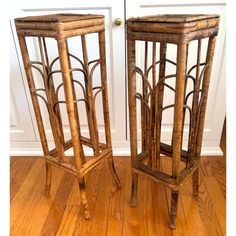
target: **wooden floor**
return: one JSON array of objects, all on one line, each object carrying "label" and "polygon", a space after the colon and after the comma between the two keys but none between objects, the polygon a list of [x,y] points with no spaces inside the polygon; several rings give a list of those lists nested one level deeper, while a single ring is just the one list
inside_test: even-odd
[{"label": "wooden floor", "polygon": [[[114,189],[106,162],[101,166],[97,168],[88,175],[87,180],[87,192],[89,203],[93,216],[91,220],[84,220],[80,211],[80,198],[78,194],[78,188],[76,179],[71,175],[55,168],[53,170],[52,190],[50,199],[46,199],[43,194],[44,190],[45,177],[44,160],[41,158],[29,157],[11,157],[11,192],[10,196],[11,202],[11,212],[10,225],[11,235],[27,236],[40,235],[90,235],[94,236],[113,235],[142,236],[149,235],[191,235],[195,236],[206,235],[226,235],[226,170],[225,157],[203,157],[201,161],[201,170],[200,195],[198,201],[192,198],[191,182],[189,181],[183,185],[180,194],[177,223],[177,228],[171,231],[168,226],[168,219],[170,203],[170,190],[143,177],[139,177],[138,200],[137,208],[129,208],[130,188],[130,158],[124,157],[119,157],[115,158],[115,165],[122,183],[122,189],[118,191]],[[225,144],[221,147],[225,150]]]}]

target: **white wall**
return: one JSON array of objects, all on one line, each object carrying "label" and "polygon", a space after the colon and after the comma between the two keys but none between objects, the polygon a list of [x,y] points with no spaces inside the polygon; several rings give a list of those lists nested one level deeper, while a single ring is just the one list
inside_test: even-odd
[{"label": "white wall", "polygon": [[[221,134],[225,115],[225,12],[225,1],[213,0],[202,1],[184,0],[158,0],[160,1],[147,0],[143,1],[125,0],[126,9],[123,0],[111,1],[106,0],[90,1],[80,1],[64,0],[57,2],[45,0],[37,1],[22,0],[22,1],[13,0],[11,14],[11,62],[10,66],[11,74],[11,128],[10,126],[11,140],[10,149],[11,155],[40,155],[42,152],[29,93],[23,67],[13,20],[16,17],[32,15],[39,15],[60,12],[85,13],[93,13],[104,14],[106,17],[106,36],[107,60],[110,109],[111,117],[113,147],[115,155],[129,155],[129,142],[127,104],[127,90],[125,75],[125,29],[124,25],[125,17],[136,16],[140,16],[150,14],[175,13],[217,13],[221,15],[221,19],[219,35],[217,41],[211,82],[207,110],[202,153],[204,155],[221,155],[222,153],[219,147]],[[113,23],[116,17],[122,18],[123,24],[117,28]],[[168,141],[168,121],[164,126],[163,137]],[[36,50],[33,42],[29,49],[32,53]],[[83,132],[89,132],[84,122]],[[47,125],[47,133],[50,138],[50,127]],[[99,127],[102,133],[103,128],[102,125]],[[69,126],[64,126],[67,131]]]}]

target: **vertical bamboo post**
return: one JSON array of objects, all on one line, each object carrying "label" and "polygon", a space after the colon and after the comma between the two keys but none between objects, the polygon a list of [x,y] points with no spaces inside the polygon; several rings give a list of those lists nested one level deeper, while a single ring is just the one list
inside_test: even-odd
[{"label": "vertical bamboo post", "polygon": [[194,151],[195,146],[196,132],[197,113],[198,105],[199,94],[200,82],[200,77],[199,79],[200,73],[201,47],[201,39],[199,39],[198,42],[197,60],[196,75],[195,86],[193,91],[192,110],[192,116],[190,122],[189,142],[188,147],[189,151],[189,155],[188,166],[191,166],[195,154]]},{"label": "vertical bamboo post", "polygon": [[[39,44],[40,54],[41,59],[43,68],[44,79],[44,83],[47,99],[48,103],[49,119],[53,136],[56,148],[58,152],[59,160],[63,162],[64,160],[64,147],[63,142],[64,138],[63,137],[63,133],[61,133],[61,127],[60,127],[58,118],[57,118],[55,112],[54,114],[53,107],[54,103],[53,102],[54,100],[53,93],[48,86],[47,79],[47,71],[45,61],[45,56],[43,52],[43,46],[41,37],[39,37],[38,40]],[[51,84],[51,89],[53,89],[53,83],[51,79],[49,87]]]},{"label": "vertical bamboo post", "polygon": [[[60,137],[63,143],[64,143],[64,138],[63,127],[61,115],[60,111],[60,107],[58,106],[56,106],[55,111],[58,121],[58,123],[60,131]],[[49,64],[49,61],[47,49],[45,37],[42,38],[43,44],[44,54],[45,56],[47,75],[51,72]],[[58,102],[58,99],[55,94],[55,90],[53,82],[53,79],[50,80],[49,88],[52,98],[52,104],[56,104],[54,103]],[[53,76],[52,74],[51,76]],[[49,79],[48,77],[47,79]],[[45,82],[47,82],[46,80]]]},{"label": "vertical bamboo post", "polygon": [[[147,113],[148,111],[146,106],[143,101],[142,103],[141,114],[141,121],[142,139],[142,152],[148,154],[146,153],[147,151]],[[147,72],[148,60],[148,41],[145,41],[145,48],[144,65],[144,74],[147,78],[148,76]],[[142,89],[143,89],[142,93],[143,97],[143,100],[147,102],[147,86],[143,79],[142,85]]]},{"label": "vertical bamboo post", "polygon": [[[73,72],[70,70],[72,69],[71,60],[69,54],[69,49],[67,40],[64,42],[66,43],[66,47],[68,60],[68,65],[70,72],[70,76],[72,87],[73,101],[76,101],[76,93],[73,80]],[[78,130],[79,136],[81,136],[80,124],[79,119],[79,115],[77,103],[75,103],[74,106],[75,117],[78,117],[78,119],[76,119]],[[82,154],[81,157],[82,163],[83,165],[86,161],[84,154],[84,151],[82,147],[81,150]]]},{"label": "vertical bamboo post", "polygon": [[206,110],[207,101],[208,93],[210,78],[212,67],[214,52],[216,40],[216,37],[214,36],[212,37],[210,37],[208,42],[208,46],[206,58],[206,64],[208,65],[204,73],[204,75],[202,85],[202,90],[204,91],[203,98],[200,111],[200,117],[198,127],[197,139],[196,148],[196,155],[199,156],[200,156],[201,151],[202,141],[204,129],[205,114]]},{"label": "vertical bamboo post", "polygon": [[90,136],[93,146],[94,155],[96,156],[99,155],[99,137],[97,127],[97,123],[95,106],[93,98],[93,92],[92,79],[89,73],[88,57],[87,50],[86,37],[85,35],[81,35],[82,51],[83,53],[84,69],[88,78],[85,80],[85,84],[88,102],[89,106],[87,107],[86,105],[86,110],[88,122]]},{"label": "vertical bamboo post", "polygon": [[[178,44],[177,57],[177,65],[176,86],[175,101],[174,112],[174,116],[173,139],[173,144],[172,175],[173,177],[178,178],[179,174],[179,166],[182,147],[183,124],[183,112],[185,86],[186,78],[185,80],[186,66],[187,48],[187,44],[183,43],[179,43],[181,44]],[[171,228],[175,228],[175,221],[177,214],[178,199],[179,191],[173,190],[172,189],[170,220],[170,226]]]},{"label": "vertical bamboo post", "polygon": [[[82,161],[83,155],[82,146],[80,141],[79,130],[77,119],[80,117],[76,117],[75,112],[75,106],[73,93],[72,82],[70,78],[70,73],[68,65],[69,65],[68,58],[68,54],[67,50],[66,39],[62,38],[58,38],[57,41],[58,45],[58,49],[62,74],[64,91],[66,103],[67,110],[71,133],[72,138],[72,142],[74,153],[76,165],[77,169],[80,170],[82,166]],[[84,179],[82,178],[78,179],[79,183],[80,191],[82,202],[83,205],[85,210],[84,213],[84,217],[86,218],[90,218],[90,213],[88,208],[88,204],[86,195]]]},{"label": "vertical bamboo post", "polygon": [[[108,92],[107,85],[107,81],[106,62],[106,58],[105,39],[105,31],[102,31],[98,33],[99,44],[100,64],[101,79],[102,91],[102,97],[103,109],[104,121],[105,129],[106,143],[108,148],[112,148],[111,137],[110,121],[109,114]],[[120,188],[120,181],[114,167],[114,163],[112,153],[111,155],[108,159],[108,160],[110,171],[115,182],[117,188]]]},{"label": "vertical bamboo post", "polygon": [[[160,152],[161,132],[162,114],[161,110],[163,106],[164,92],[164,81],[160,83],[158,88],[156,107],[157,105],[156,112],[156,150],[157,166],[157,170],[160,170]],[[167,43],[160,42],[160,58],[159,77],[159,81],[163,79],[165,76],[166,63],[166,59]]]},{"label": "vertical bamboo post", "polygon": [[76,117],[75,110],[75,106],[73,93],[72,82],[70,76],[68,57],[66,42],[66,40],[62,38],[58,39],[58,49],[62,74],[64,92],[65,96],[67,112],[70,125],[72,140],[73,147],[74,151],[75,159],[78,170],[82,167],[81,156],[83,155],[82,148],[80,141],[79,127],[78,126],[77,120],[80,117]]},{"label": "vertical bamboo post", "polygon": [[[199,158],[200,158],[202,142],[204,130],[205,113],[206,111],[208,93],[210,78],[212,67],[214,52],[216,40],[215,36],[209,38],[206,59],[206,65],[208,65],[205,71],[202,84],[202,89],[204,92],[202,95],[203,97],[200,109],[200,115],[199,124],[195,125],[197,126],[197,134],[196,153],[195,155]],[[197,168],[195,172],[193,174],[193,196],[197,198],[199,191],[199,168]]]},{"label": "vertical bamboo post", "polygon": [[152,166],[152,170],[155,171],[157,170],[156,153],[156,142],[155,137],[156,131],[155,127],[156,123],[156,111],[155,113],[156,105],[155,89],[156,81],[156,42],[153,42],[152,55],[152,84],[151,103],[151,115],[150,119],[151,123],[150,125],[151,133],[151,145],[150,143],[151,150]]},{"label": "vertical bamboo post", "polygon": [[[187,47],[186,50],[186,60],[185,64],[186,62],[185,69],[185,79],[184,94],[184,99],[185,101],[186,92],[188,83],[188,79],[186,75],[187,73],[188,58],[188,54],[189,44],[187,44],[186,47]],[[182,131],[182,135],[183,137],[184,128],[185,120],[186,112],[187,108],[185,106],[183,109],[182,128],[183,126]],[[183,139],[181,141],[181,146],[182,148]],[[191,120],[191,117],[190,118]]]},{"label": "vertical bamboo post", "polygon": [[193,197],[197,198],[199,194],[199,166],[194,172],[192,178],[192,183],[193,193]]},{"label": "vertical bamboo post", "polygon": [[172,176],[178,178],[179,174],[179,165],[181,153],[182,140],[183,122],[183,113],[185,82],[186,82],[185,77],[186,66],[187,46],[185,43],[180,43],[179,45],[178,43],[177,58],[177,65],[176,86],[175,100],[174,113],[174,117],[173,138],[173,151],[172,172]]},{"label": "vertical bamboo post", "polygon": [[[198,98],[199,99],[200,79],[200,73],[201,53],[201,39],[199,39],[198,42],[197,60],[196,77],[194,90],[193,94],[192,109],[192,115],[190,123],[189,143],[188,146],[189,151],[189,155],[188,166],[190,167],[192,164],[195,153],[195,145],[197,126],[196,121],[197,123]],[[198,167],[193,174],[192,179],[193,197],[197,198],[199,194],[199,167]]]},{"label": "vertical bamboo post", "polygon": [[171,198],[171,202],[170,217],[170,223],[169,221],[170,228],[174,229],[176,227],[176,223],[177,211],[178,205],[179,191],[173,190],[172,191]]},{"label": "vertical bamboo post", "polygon": [[[136,86],[135,65],[135,41],[131,40],[128,37],[127,43],[128,53],[128,86],[129,94],[128,92],[129,112],[129,117],[130,135],[131,157],[131,164],[137,161],[137,130],[136,109]],[[131,196],[130,206],[134,207],[136,206],[137,198],[138,178],[138,174],[137,174],[132,171],[132,177]]]},{"label": "vertical bamboo post", "polygon": [[[35,85],[32,72],[30,65],[30,62],[29,55],[26,43],[25,38],[24,36],[18,36],[20,48],[21,48],[23,62],[25,70],[29,88],[31,96],[33,106],[35,114],[36,121],[40,137],[41,144],[43,149],[44,156],[50,155],[49,154],[49,150],[43,122],[39,104],[38,99],[34,93],[35,89]],[[50,193],[51,179],[52,173],[52,169],[50,164],[46,162],[46,177],[45,192],[45,196],[49,197]]]},{"label": "vertical bamboo post", "polygon": [[110,125],[109,110],[108,95],[107,84],[106,65],[106,60],[105,41],[105,31],[101,31],[103,32],[99,32],[99,49],[100,57],[101,63],[100,61],[101,75],[102,94],[103,109],[104,117],[105,130],[106,140],[107,146],[111,148],[111,136]]},{"label": "vertical bamboo post", "polygon": [[46,168],[46,176],[45,189],[44,196],[47,198],[51,197],[50,196],[51,185],[52,173],[52,165],[46,161],[45,160]]}]

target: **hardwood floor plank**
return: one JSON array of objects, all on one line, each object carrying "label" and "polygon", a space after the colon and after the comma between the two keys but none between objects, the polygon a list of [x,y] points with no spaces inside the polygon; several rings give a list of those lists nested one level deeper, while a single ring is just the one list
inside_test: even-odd
[{"label": "hardwood floor plank", "polygon": [[156,235],[164,235],[168,236],[172,235],[172,232],[170,228],[169,227],[169,214],[168,203],[166,197],[166,193],[165,188],[163,185],[156,183],[152,181],[151,183],[152,199],[153,204],[151,207],[153,208],[155,233],[153,234]]},{"label": "hardwood floor plank", "polygon": [[[192,198],[192,188],[191,179],[186,182],[181,188],[180,193],[176,229],[172,231],[169,227],[170,190],[162,185],[155,183],[147,178],[139,176],[139,181],[137,201],[137,205],[134,209],[129,206],[130,196],[131,173],[130,168],[130,157],[117,157],[115,160],[115,165],[122,184],[122,189],[116,192],[112,181],[108,166],[106,162],[94,169],[86,178],[87,193],[90,209],[92,216],[92,220],[84,220],[80,205],[80,195],[77,181],[74,176],[59,169],[53,168],[52,188],[50,200],[44,197],[45,171],[44,160],[41,158],[16,158],[11,160],[11,188],[13,192],[11,203],[11,235],[51,235],[64,236],[77,235],[81,236],[86,235],[113,235],[136,236],[153,235],[157,236],[161,235],[188,235],[192,236],[199,235],[225,235],[225,191],[226,187],[225,180],[226,167],[224,158],[214,157],[203,158],[201,162],[200,180],[200,192],[198,201]],[[170,171],[170,164],[166,158],[163,167]]]},{"label": "hardwood floor plank", "polygon": [[151,189],[153,185],[153,181],[149,179],[147,179],[147,190],[146,188],[147,194],[147,200],[146,204],[147,212],[147,226],[148,235],[154,235],[156,234],[155,221],[154,214],[154,210],[152,210],[156,207],[156,203],[153,200],[153,194],[152,189]]},{"label": "hardwood floor plank", "polygon": [[[66,205],[67,200],[69,196],[72,186],[74,180],[74,176],[69,173],[65,172],[61,180],[57,190],[56,194],[52,203],[46,219],[45,220],[44,226],[41,232],[40,231],[40,235],[56,235],[56,233],[60,225],[62,218]],[[53,177],[56,178],[56,176]]]},{"label": "hardwood floor plank", "polygon": [[105,235],[110,236],[122,236],[122,226],[120,220],[113,219],[109,219],[108,222],[107,230],[107,234]]},{"label": "hardwood floor plank", "polygon": [[108,214],[112,188],[112,183],[111,178],[108,178],[108,165],[107,161],[104,161],[103,163],[101,176],[98,190],[97,199],[95,205],[93,218],[91,224],[91,235],[96,235],[105,236],[107,232]]},{"label": "hardwood floor plank", "polygon": [[212,168],[213,176],[216,180],[219,187],[224,198],[225,200],[226,198],[226,166],[225,162],[219,159],[218,159],[213,163],[212,164]]},{"label": "hardwood floor plank", "polygon": [[[155,231],[155,235],[172,235],[172,231],[169,227],[169,208],[167,199],[167,195],[165,186],[160,184],[153,181],[151,181],[152,195],[152,200],[153,204],[151,207],[153,208]],[[161,171],[170,172],[170,165],[169,167],[167,163],[162,163],[165,160],[161,160]],[[166,158],[164,158],[168,160],[170,159]]]},{"label": "hardwood floor plank", "polygon": [[181,191],[181,199],[185,216],[186,220],[187,227],[189,232],[191,236],[199,235],[204,236],[206,235],[207,236],[207,232],[203,223],[202,222],[198,209],[197,199],[193,198],[192,184],[192,180],[190,178],[182,187],[180,191]]},{"label": "hardwood floor plank", "polygon": [[116,170],[118,175],[120,179],[120,181],[122,188],[117,191],[112,192],[110,200],[109,211],[108,215],[107,234],[112,236],[115,235],[120,236],[122,235],[122,231],[124,219],[124,214],[125,194],[125,190],[124,185],[125,187],[126,172],[125,168],[126,160],[123,158],[125,157],[121,157],[116,159]]},{"label": "hardwood floor plank", "polygon": [[226,235],[226,208],[225,199],[222,194],[218,184],[214,177],[204,177],[204,181],[206,186],[213,205],[215,211],[221,228],[223,235]]},{"label": "hardwood floor plank", "polygon": [[[25,179],[32,166],[38,158],[34,157],[11,157],[10,160],[10,202],[12,201]],[[21,158],[21,161],[18,161],[19,158]]]},{"label": "hardwood floor plank", "polygon": [[[139,231],[139,235],[150,235],[148,231],[148,221],[151,221],[153,217],[147,214],[148,201],[148,188],[149,186],[147,178],[142,176],[139,176],[138,191],[138,199],[137,203],[139,206],[139,226],[140,224]],[[151,200],[150,203],[148,204],[152,204]],[[149,199],[150,200],[152,199]]]},{"label": "hardwood floor plank", "polygon": [[[36,205],[35,204],[35,209],[34,213],[28,223],[29,224],[28,229],[31,233],[30,235],[34,234],[35,235],[40,235],[40,231],[41,233],[43,226],[44,228],[45,219],[46,221],[49,212],[55,199],[56,194],[59,186],[64,175],[63,171],[57,168],[53,168],[53,175],[51,189],[50,198],[47,198],[42,194],[40,199]],[[45,182],[45,177],[44,180]]]},{"label": "hardwood floor plank", "polygon": [[223,235],[223,233],[219,224],[219,222],[212,202],[207,190],[207,186],[205,184],[203,180],[203,178],[200,178],[199,192],[199,196],[197,202],[199,212],[202,222],[204,225],[208,235]]},{"label": "hardwood floor plank", "polygon": [[78,215],[80,214],[80,207],[77,205],[67,205],[62,218],[61,223],[58,230],[56,234],[58,236],[64,236],[62,235],[71,236],[72,236],[77,234],[74,234],[74,230],[77,224],[76,225]]},{"label": "hardwood floor plank", "polygon": [[76,223],[75,221],[75,226],[73,230],[73,235],[92,235],[90,234],[91,230],[91,224],[94,217],[94,211],[97,198],[98,191],[100,186],[100,182],[102,165],[99,165],[99,166],[92,170],[93,171],[89,173],[86,179],[87,197],[90,209],[91,217],[91,219],[89,220],[85,220],[83,216],[83,211],[82,213],[81,209],[77,216]]},{"label": "hardwood floor plank", "polygon": [[[181,190],[179,196],[179,200],[177,212],[176,228],[171,230],[173,231],[172,232],[173,236],[179,236],[177,235],[185,236],[189,236],[190,234],[190,233],[187,226],[187,221],[186,219],[184,209],[183,211],[184,206],[183,204]],[[170,189],[166,187],[166,194],[168,205],[169,213],[170,215],[171,197],[171,189]],[[169,223],[169,217],[168,219],[168,225]]]},{"label": "hardwood floor plank", "polygon": [[[203,176],[211,176],[213,175],[212,170],[212,163],[211,158],[207,157],[201,157],[201,164],[200,166],[201,172]],[[214,159],[213,162],[215,161]]]},{"label": "hardwood floor plank", "polygon": [[24,231],[24,228],[26,224],[27,226],[27,221],[31,216],[32,215],[32,211],[34,211],[34,204],[36,204],[39,198],[40,192],[42,195],[41,187],[44,186],[43,179],[43,172],[44,164],[39,158],[34,164],[30,170],[28,174],[12,201],[11,204],[10,212],[11,216],[10,225],[11,233],[12,235],[16,235],[20,232]]},{"label": "hardwood floor plank", "polygon": [[124,213],[123,233],[124,236],[134,236],[132,235],[138,236],[140,235],[139,231],[140,226],[139,217],[139,210],[140,206],[139,201],[139,196],[137,196],[137,206],[135,207],[130,207],[129,205],[130,201],[131,181],[131,175],[130,158],[127,158],[125,169],[126,175],[124,188],[125,192],[125,196]]},{"label": "hardwood floor plank", "polygon": [[43,194],[45,181],[44,162],[39,158],[34,164],[30,170],[27,176],[12,201],[10,211],[11,215],[10,226],[11,235],[28,235],[28,222],[30,221],[35,210],[35,207]]},{"label": "hardwood floor plank", "polygon": [[220,188],[222,194],[225,199],[226,199],[226,167],[225,158],[223,157],[203,157],[201,163],[201,169],[203,176],[214,177],[216,180]]},{"label": "hardwood floor plank", "polygon": [[[177,212],[176,227],[177,228],[172,230],[172,233],[174,236],[179,235],[190,235],[189,231],[188,230],[187,223],[184,210],[183,211],[184,205],[182,200],[182,196],[181,189],[179,193],[179,198]],[[170,174],[172,169],[172,163],[170,158],[164,157],[163,158],[162,157],[163,161],[162,160],[161,165],[162,171],[166,171],[165,172]],[[165,187],[166,196],[166,200],[168,204],[168,210],[169,210],[168,215],[168,219],[167,223],[169,227],[169,217],[171,205],[171,189],[167,187]]]},{"label": "hardwood floor plank", "polygon": [[79,190],[78,183],[76,179],[74,179],[73,185],[71,189],[70,195],[69,195],[65,210],[63,214],[60,226],[57,232],[57,235],[73,235],[76,225],[77,217],[80,217],[80,195]]}]

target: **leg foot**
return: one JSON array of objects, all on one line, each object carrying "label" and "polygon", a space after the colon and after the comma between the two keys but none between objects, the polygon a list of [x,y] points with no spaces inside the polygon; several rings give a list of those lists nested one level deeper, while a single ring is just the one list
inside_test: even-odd
[{"label": "leg foot", "polygon": [[114,166],[113,156],[112,156],[108,158],[109,168],[113,178],[116,185],[117,189],[121,188],[121,186],[120,181]]},{"label": "leg foot", "polygon": [[91,217],[90,213],[87,199],[86,194],[86,190],[84,178],[80,179],[79,180],[79,186],[81,198],[82,205],[84,209],[84,218],[86,219],[90,219]]},{"label": "leg foot", "polygon": [[176,223],[177,211],[178,203],[179,191],[173,190],[172,189],[171,201],[171,205],[170,220],[170,228],[172,229],[176,228]]},{"label": "leg foot", "polygon": [[45,192],[44,194],[46,198],[49,198],[50,196],[51,183],[52,173],[52,168],[51,163],[50,165],[47,161],[46,163],[46,181],[45,188]]},{"label": "leg foot", "polygon": [[192,180],[193,182],[192,181],[193,193],[193,197],[196,198],[199,196],[199,167],[198,167],[193,174]]},{"label": "leg foot", "polygon": [[132,173],[132,181],[131,192],[131,196],[130,205],[131,207],[135,207],[137,203],[137,197],[138,181],[138,174],[134,173]]}]

